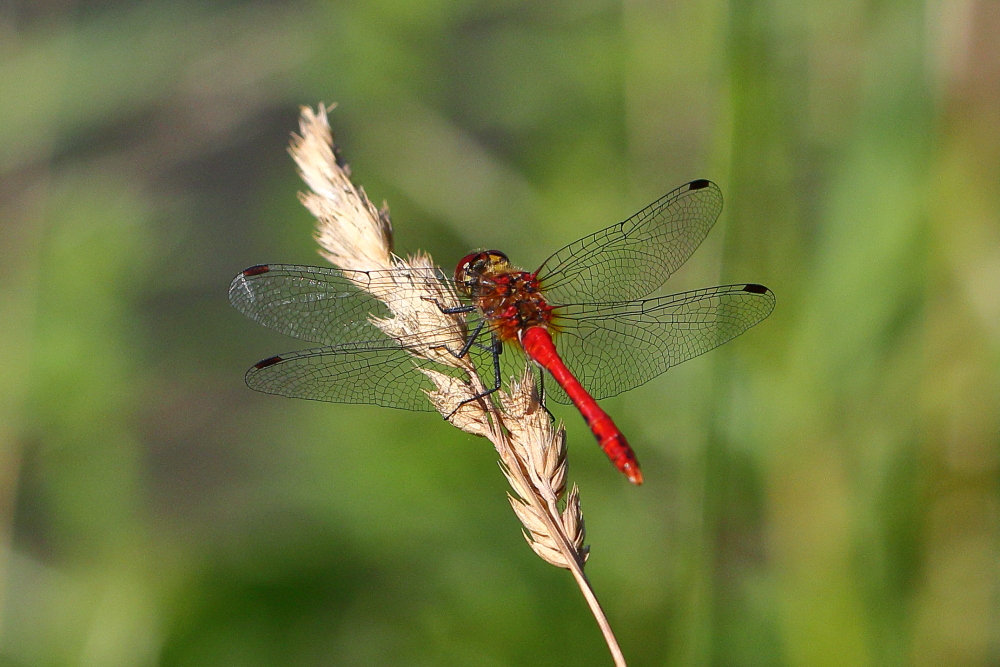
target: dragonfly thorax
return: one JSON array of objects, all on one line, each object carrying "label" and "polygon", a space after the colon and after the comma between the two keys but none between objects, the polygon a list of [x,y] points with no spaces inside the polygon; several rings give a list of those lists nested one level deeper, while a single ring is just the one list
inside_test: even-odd
[{"label": "dragonfly thorax", "polygon": [[471,298],[486,319],[490,321],[499,337],[506,341],[517,341],[524,330],[532,326],[547,326],[552,318],[552,307],[546,303],[535,275],[514,268],[505,254],[499,251],[487,250],[468,255],[459,262],[455,275],[456,286],[467,296]]}]

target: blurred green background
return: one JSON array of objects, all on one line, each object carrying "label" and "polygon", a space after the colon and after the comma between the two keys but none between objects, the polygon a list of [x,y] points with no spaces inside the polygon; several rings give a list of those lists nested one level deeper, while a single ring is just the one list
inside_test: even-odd
[{"label": "blurred green background", "polygon": [[637,449],[648,483],[633,489],[609,464],[573,411],[554,408],[568,422],[572,479],[580,484],[592,555],[587,569],[631,665],[796,666],[1000,665],[1000,5],[992,0],[801,2],[778,1],[440,0],[117,2],[110,0],[10,0],[0,6],[0,666],[605,665],[611,660],[572,577],[538,560],[523,542],[490,446],[427,414],[296,401],[252,393],[241,381],[245,368],[262,357],[307,346],[266,331],[229,307],[225,292],[234,273],[257,262],[320,263],[286,146],[301,104],[339,103],[330,120],[358,181],[392,208],[400,253],[426,248],[445,267],[475,247],[499,247],[528,269],[565,243],[623,218],[693,177],[718,181],[727,209],[705,244],[665,288],[671,292],[725,282],[761,281],[779,297],[775,314],[740,339],[605,404]]}]

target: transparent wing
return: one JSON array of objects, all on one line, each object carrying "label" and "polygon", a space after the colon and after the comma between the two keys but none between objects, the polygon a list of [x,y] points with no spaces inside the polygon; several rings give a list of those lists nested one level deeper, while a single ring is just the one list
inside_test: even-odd
[{"label": "transparent wing", "polygon": [[385,318],[391,315],[387,307],[358,286],[367,285],[374,289],[386,285],[397,285],[399,274],[404,273],[410,282],[439,282],[444,278],[437,269],[395,269],[375,271],[349,271],[331,268],[277,264],[253,266],[238,274],[230,284],[229,295],[231,304],[243,314],[267,327],[287,335],[307,341],[329,345],[387,339],[379,329],[370,323],[370,316]]},{"label": "transparent wing", "polygon": [[[418,368],[428,368],[466,380],[463,371],[413,356],[408,348],[408,341],[418,346],[435,332],[423,332],[418,336],[396,340],[388,338],[337,345],[286,353],[257,362],[246,374],[246,385],[257,391],[289,397],[340,403],[370,404],[416,411],[434,411],[424,392],[435,389],[434,385]],[[492,388],[496,375],[493,343],[489,328],[485,326],[468,353],[486,388]],[[499,366],[501,380],[506,383],[513,376],[520,377],[527,359],[520,349],[508,346],[500,349]],[[455,354],[461,349],[461,340],[451,342],[449,346]],[[441,338],[453,336],[453,329],[441,331]],[[473,331],[481,320],[474,316],[470,323]]]},{"label": "transparent wing", "polygon": [[721,213],[723,201],[719,188],[708,180],[696,180],[674,190],[626,220],[577,241],[561,249],[543,263],[537,273],[547,300],[552,304],[624,302],[645,297],[661,286],[671,274],[681,266],[701,243]]},{"label": "transparent wing", "polygon": [[[253,366],[246,374],[246,384],[256,391],[296,398],[342,403],[370,404],[416,411],[434,411],[424,391],[434,390],[434,385],[417,367],[431,362],[421,362],[400,346],[380,346],[374,343],[320,348],[293,352],[266,359]],[[448,367],[433,363],[434,370],[448,372]]]},{"label": "transparent wing", "polygon": [[[766,318],[774,308],[775,298],[772,292],[761,285],[741,284],[716,287],[673,295],[621,304],[579,304],[557,308],[553,324],[558,333],[555,340],[557,350],[569,369],[596,399],[607,398],[642,385],[673,366],[706,352],[736,337]],[[545,390],[558,402],[568,403],[569,399],[554,382],[548,382]]]},{"label": "transparent wing", "polygon": [[[454,375],[458,370],[413,356],[407,348],[411,345],[420,347],[433,338],[445,341],[456,354],[464,341],[454,339],[453,327],[392,339],[370,322],[370,316],[389,317],[389,309],[359,286],[377,290],[425,281],[439,285],[444,278],[437,269],[401,269],[359,272],[319,267],[274,264],[251,267],[235,277],[229,289],[230,302],[242,313],[269,328],[297,338],[327,344],[323,347],[283,354],[263,360],[250,369],[245,377],[249,387],[261,392],[306,399],[346,403],[365,403],[412,410],[434,410],[424,392],[435,387],[418,368],[423,366]],[[486,385],[492,386],[495,375],[490,327],[484,324],[470,354]],[[524,357],[510,351],[501,358],[501,377],[513,375],[512,366],[519,360],[523,369]],[[474,311],[467,316],[469,331],[475,330],[483,318]]]}]

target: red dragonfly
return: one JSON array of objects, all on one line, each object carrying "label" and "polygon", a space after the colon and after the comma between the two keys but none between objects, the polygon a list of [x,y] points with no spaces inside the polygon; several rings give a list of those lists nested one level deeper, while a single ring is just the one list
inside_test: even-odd
[{"label": "red dragonfly", "polygon": [[[553,377],[558,386],[547,390],[556,401],[576,405],[607,456],[635,485],[643,483],[638,461],[623,434],[596,401],[640,386],[674,366],[731,340],[770,315],[776,301],[772,292],[758,283],[729,285],[646,299],[696,250],[717,219],[724,205],[719,187],[707,180],[695,180],[669,193],[621,223],[596,232],[562,248],[531,273],[515,269],[503,253],[493,250],[474,252],[461,260],[452,279],[435,269],[403,268],[366,271],[275,264],[252,266],[235,277],[229,289],[230,301],[239,311],[271,329],[324,346],[275,356],[257,363],[247,373],[246,382],[253,390],[293,397],[344,403],[366,403],[412,410],[433,410],[424,391],[435,389],[418,365],[453,373],[448,367],[410,354],[416,343],[388,336],[370,320],[391,317],[387,306],[357,286],[449,281],[463,303],[441,311],[466,314],[467,339],[454,356],[472,355],[477,367],[494,367],[494,384],[483,396],[499,389],[506,370],[523,367],[525,354]],[[478,342],[487,331],[490,343]]]}]

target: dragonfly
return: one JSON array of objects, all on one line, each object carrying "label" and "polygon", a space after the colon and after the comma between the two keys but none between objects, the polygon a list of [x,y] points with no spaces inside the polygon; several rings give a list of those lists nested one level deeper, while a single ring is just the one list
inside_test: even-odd
[{"label": "dragonfly", "polygon": [[[492,250],[475,251],[462,259],[451,277],[436,268],[404,267],[366,271],[279,264],[255,265],[235,276],[228,294],[234,308],[266,327],[321,346],[273,356],[256,363],[246,374],[246,384],[256,391],[298,398],[341,403],[364,403],[410,410],[434,410],[426,393],[436,388],[420,367],[456,374],[455,369],[416,354],[418,341],[386,334],[373,320],[393,317],[387,306],[373,295],[383,286],[442,284],[458,297],[459,306],[437,304],[442,312],[465,317],[465,337],[447,351],[474,361],[477,368],[493,367],[494,383],[472,399],[483,398],[501,388],[505,372],[532,361],[546,398],[575,405],[610,461],[636,486],[644,481],[637,457],[620,429],[596,401],[636,388],[675,366],[735,338],[766,318],[776,305],[773,292],[759,283],[730,284],[663,296],[650,296],[689,258],[705,238],[723,210],[723,197],[716,183],[699,178],[673,190],[624,221],[577,240],[552,254],[533,273],[517,269],[503,252]],[[546,372],[556,384],[543,383]]]}]

